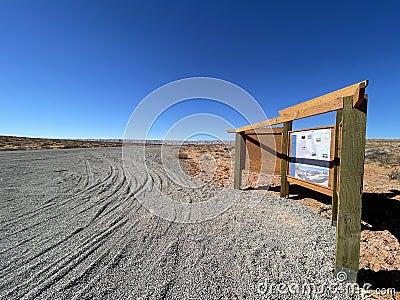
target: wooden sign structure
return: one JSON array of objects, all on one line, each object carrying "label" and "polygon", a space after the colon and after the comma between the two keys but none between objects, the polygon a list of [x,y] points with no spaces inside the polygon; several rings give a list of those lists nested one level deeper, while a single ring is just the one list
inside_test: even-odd
[{"label": "wooden sign structure", "polygon": [[[234,187],[240,190],[242,178],[242,171],[246,164],[246,151],[250,161],[249,165],[253,170],[262,172],[262,167],[258,168],[251,164],[266,152],[275,156],[280,166],[274,164],[275,174],[280,174],[281,179],[280,196],[286,198],[289,194],[289,184],[297,184],[320,192],[332,196],[332,224],[336,226],[335,273],[346,272],[348,282],[356,282],[359,268],[362,196],[366,131],[367,97],[365,90],[369,81],[364,81],[279,111],[279,116],[268,120],[234,129],[228,129],[227,133],[236,133],[235,152]],[[292,121],[325,113],[336,111],[336,125],[331,127],[331,142],[329,168],[329,186],[324,186],[300,179],[290,175],[289,167],[295,158],[289,155],[292,133]],[[263,135],[273,135],[276,146],[275,151],[262,143]],[[270,127],[281,123],[284,127],[276,128]]]}]

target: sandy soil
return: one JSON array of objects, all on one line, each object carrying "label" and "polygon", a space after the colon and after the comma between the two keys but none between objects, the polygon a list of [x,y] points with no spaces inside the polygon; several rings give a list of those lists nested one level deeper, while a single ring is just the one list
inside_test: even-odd
[{"label": "sandy soil", "polygon": [[[400,177],[397,173],[400,169],[400,140],[368,140],[366,148],[366,156],[363,203],[360,266],[360,279],[370,283],[376,288],[393,287],[400,291],[400,198]],[[218,186],[233,187],[232,173],[233,167],[233,158],[234,151],[232,146],[218,145],[210,145],[206,146],[183,146],[181,151],[189,157],[182,162],[187,173],[194,176],[202,172],[201,158],[206,154],[214,158],[218,167],[214,177],[207,180]],[[331,201],[330,197],[296,186],[292,186],[290,192],[290,199],[295,200],[313,211],[329,219],[331,218]],[[271,194],[279,197],[280,176],[274,176],[272,180],[261,180],[257,186],[258,174],[249,174],[244,171],[243,188],[259,190],[258,192]],[[384,295],[373,295],[378,299],[400,299],[399,291],[396,296]],[[269,187],[263,186],[263,182],[271,183]]]}]

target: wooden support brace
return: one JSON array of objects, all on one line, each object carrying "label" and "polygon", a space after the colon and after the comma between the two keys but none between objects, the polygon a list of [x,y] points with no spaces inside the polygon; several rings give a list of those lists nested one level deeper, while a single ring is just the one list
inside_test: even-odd
[{"label": "wooden support brace", "polygon": [[242,176],[242,170],[244,169],[246,156],[246,152],[245,137],[244,133],[236,133],[235,140],[235,154],[234,175],[234,187],[235,189],[239,189],[241,188]]},{"label": "wooden support brace", "polygon": [[335,133],[334,138],[335,136],[334,147],[334,155],[333,159],[334,163],[333,170],[333,175],[332,188],[333,192],[332,197],[332,225],[336,227],[337,219],[338,194],[338,182],[339,166],[340,162],[339,157],[339,149],[340,145],[339,142],[341,138],[342,114],[342,109],[336,111],[336,116]]},{"label": "wooden support brace", "polygon": [[348,282],[356,282],[359,268],[360,246],[362,198],[363,178],[366,126],[367,102],[366,100],[361,101],[358,107],[353,108],[353,97],[345,97],[344,102],[342,128],[342,136],[340,152],[340,168],[339,189],[336,238],[335,269],[335,273],[344,272]]},{"label": "wooden support brace", "polygon": [[[249,125],[244,126],[236,129],[236,132],[241,132],[249,130],[254,130],[258,128],[275,125],[291,121],[309,117],[324,113],[334,111],[343,108],[343,98],[339,98],[331,99],[331,101],[302,109],[297,111],[294,111],[289,114],[282,115],[274,118],[257,123]],[[229,129],[228,133],[232,131]]]},{"label": "wooden support brace", "polygon": [[284,123],[282,134],[282,147],[281,168],[281,179],[280,196],[283,197],[287,197],[289,194],[289,183],[287,179],[288,162],[289,154],[288,156],[289,146],[288,148],[289,142],[289,133],[292,129],[292,121],[289,121]]}]

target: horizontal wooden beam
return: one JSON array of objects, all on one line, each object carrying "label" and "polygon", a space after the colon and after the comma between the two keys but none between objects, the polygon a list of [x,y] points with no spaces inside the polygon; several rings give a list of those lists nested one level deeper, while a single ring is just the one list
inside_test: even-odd
[{"label": "horizontal wooden beam", "polygon": [[238,128],[234,132],[241,132],[249,130],[255,130],[255,129],[284,123],[284,122],[296,120],[304,118],[337,110],[343,108],[343,98],[340,97],[329,102],[324,103],[313,106],[309,106],[301,110],[296,111],[292,111],[291,115],[284,115],[274,118],[253,124],[245,126]]},{"label": "horizontal wooden beam", "polygon": [[[244,134],[270,134],[281,133],[283,129],[283,127],[272,127],[274,128],[257,127],[256,129],[252,129],[254,128],[245,131],[244,130]],[[234,133],[238,132],[237,129],[233,128],[231,129],[227,129],[226,132],[229,133]],[[243,132],[243,131],[239,131],[242,132]]]},{"label": "horizontal wooden beam", "polygon": [[283,127],[276,127],[272,128],[261,128],[253,129],[245,131],[244,130],[244,134],[249,135],[267,134],[271,134],[282,133],[283,129]]},{"label": "horizontal wooden beam", "polygon": [[303,180],[287,175],[287,181],[293,184],[296,184],[307,188],[324,194],[330,196],[334,195],[333,194],[333,190],[327,187],[326,187]]},{"label": "horizontal wooden beam", "polygon": [[354,95],[353,96],[353,106],[354,108],[359,106],[364,100],[365,98],[365,87],[367,86],[368,82],[368,80],[365,85],[366,86],[359,86]]},{"label": "horizontal wooden beam", "polygon": [[[336,99],[341,97],[342,98],[346,96],[352,96],[357,93],[357,101],[354,102],[354,105],[362,101],[364,97],[359,97],[358,95],[364,91],[368,84],[368,80],[366,80],[352,85],[318,97],[284,109],[279,111],[279,115],[289,115],[294,113],[297,111],[306,109],[310,107],[316,107],[314,106],[325,104],[335,100]],[[362,98],[361,100],[358,99]]]}]

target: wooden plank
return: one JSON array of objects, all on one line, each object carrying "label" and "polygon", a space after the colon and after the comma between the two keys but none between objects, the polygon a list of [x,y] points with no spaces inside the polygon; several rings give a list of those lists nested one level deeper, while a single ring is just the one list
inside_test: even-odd
[{"label": "wooden plank", "polygon": [[283,129],[283,127],[275,127],[273,128],[260,128],[248,130],[244,132],[246,135],[267,134],[281,133]]},{"label": "wooden plank", "polygon": [[[242,132],[250,130],[252,130],[264,127],[271,126],[269,119],[264,121],[260,122],[249,125],[243,126],[241,127],[236,129],[236,132]],[[283,123],[281,122],[279,123],[275,123],[278,124]]]},{"label": "wooden plank", "polygon": [[294,111],[289,115],[280,116],[276,118],[270,120],[271,125],[279,124],[280,122],[285,121],[289,121],[296,120],[321,114],[337,110],[343,108],[343,98],[336,98],[330,102],[308,107],[301,110]]},{"label": "wooden plank", "polygon": [[328,125],[326,126],[322,126],[310,128],[300,129],[295,130],[291,130],[290,133],[304,131],[312,130],[327,129],[333,129],[336,127],[333,125]]},{"label": "wooden plank", "polygon": [[353,96],[343,98],[344,102],[342,128],[342,142],[340,150],[340,168],[339,191],[336,236],[335,273],[344,272],[347,274],[347,281],[356,283],[359,266],[361,223],[362,194],[363,182],[366,124],[367,104],[366,100],[362,101],[357,108],[353,108]]},{"label": "wooden plank", "polygon": [[339,144],[341,132],[342,112],[342,110],[338,110],[336,113],[336,121],[334,139],[334,151],[333,156],[334,164],[333,171],[332,188],[333,192],[332,199],[332,225],[336,227],[337,218],[338,196],[338,182],[339,160],[339,149],[340,145]]},{"label": "wooden plank", "polygon": [[285,115],[274,118],[253,124],[241,127],[236,129],[236,132],[240,132],[259,128],[269,126],[280,124],[286,122],[300,119],[316,115],[333,111],[343,108],[343,98],[337,98],[330,102],[314,106],[308,107],[303,110],[296,111],[289,115]]},{"label": "wooden plank", "polygon": [[366,86],[359,86],[356,91],[354,95],[353,96],[353,107],[357,107],[363,102],[365,94],[365,89],[368,83],[368,80],[366,84],[364,85]]},{"label": "wooden plank", "polygon": [[289,133],[292,129],[292,123],[293,122],[289,121],[284,123],[282,134],[282,143],[281,164],[281,178],[280,197],[287,197],[289,194],[289,183],[287,180],[288,161],[289,157],[288,153],[289,147],[288,148],[289,137]]},{"label": "wooden plank", "polygon": [[284,109],[279,111],[279,115],[289,115],[295,113],[296,111],[303,110],[308,108],[326,104],[333,101],[338,98],[342,98],[346,96],[352,96],[359,90],[364,90],[368,84],[367,80],[360,82],[343,88],[324,95],[318,97]]},{"label": "wooden plank", "polygon": [[250,172],[270,174],[274,174],[279,175],[281,166],[280,158],[281,152],[281,148],[282,132],[276,132],[273,134],[245,134],[246,144],[246,151],[248,154],[248,161],[246,167]]},{"label": "wooden plank", "polygon": [[331,128],[331,135],[330,154],[330,160],[329,177],[328,186],[331,190],[332,189],[334,174],[334,161],[335,154],[334,156],[335,150],[335,139],[336,137],[335,126]]},{"label": "wooden plank", "polygon": [[245,140],[243,134],[244,133],[236,133],[235,146],[235,155],[234,176],[234,187],[235,189],[239,189],[241,188],[242,176],[242,170],[244,169],[246,154]]},{"label": "wooden plank", "polygon": [[289,183],[296,184],[315,191],[322,193],[329,196],[332,196],[332,189],[330,189],[330,188],[307,181],[294,177],[287,175],[287,180]]},{"label": "wooden plank", "polygon": [[[278,132],[282,132],[283,127],[279,127],[267,128],[259,127],[261,128],[253,129],[254,128],[245,131],[244,133],[247,134],[272,134]],[[238,129],[232,128],[226,130],[227,133],[236,133]]]}]

